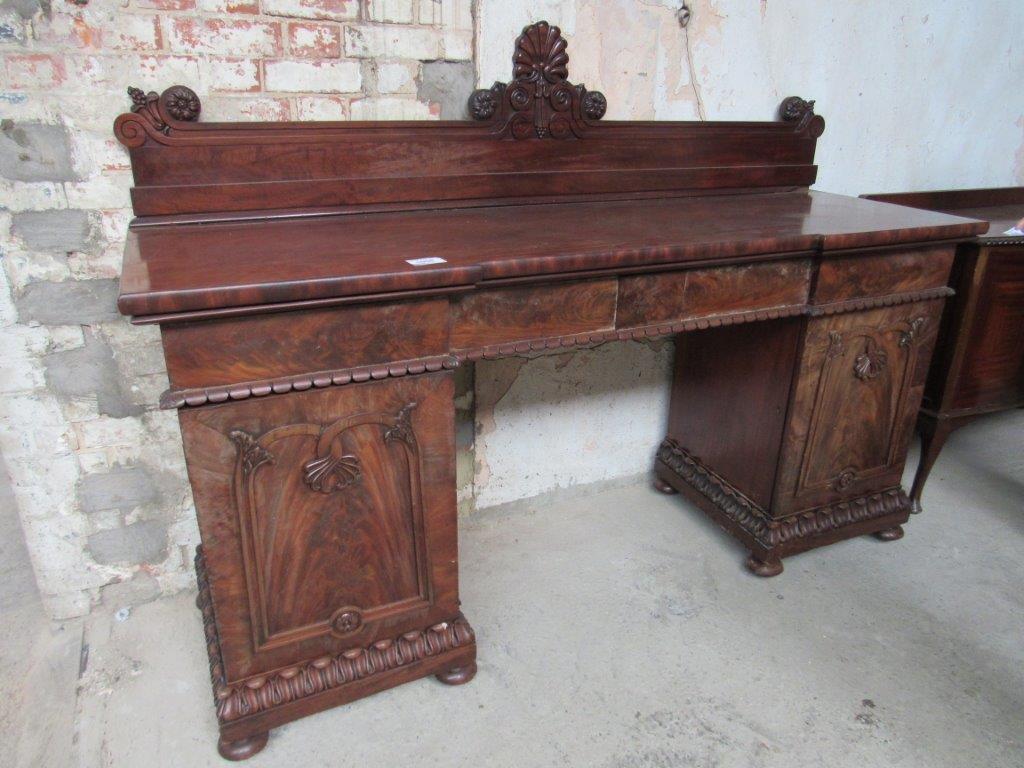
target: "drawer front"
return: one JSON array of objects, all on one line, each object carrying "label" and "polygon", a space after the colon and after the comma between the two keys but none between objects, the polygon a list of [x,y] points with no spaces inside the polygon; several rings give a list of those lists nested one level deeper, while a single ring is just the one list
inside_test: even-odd
[{"label": "drawer front", "polygon": [[953,408],[1010,407],[1024,402],[1024,248],[989,248],[981,254],[975,275],[978,282],[971,288],[977,292],[972,323],[959,343],[965,344],[953,404]]},{"label": "drawer front", "polygon": [[616,324],[620,328],[624,328],[715,315],[804,304],[807,299],[810,263],[808,259],[706,269],[699,269],[622,278]]},{"label": "drawer front", "polygon": [[186,459],[194,495],[226,672],[230,681],[352,648],[453,618],[458,612],[452,375],[435,375],[307,392],[180,411]]},{"label": "drawer front", "polygon": [[370,304],[165,325],[161,330],[169,377],[173,388],[193,388],[217,386],[443,354],[448,352],[448,302],[442,299],[378,305]]},{"label": "drawer front", "polygon": [[452,302],[452,349],[457,350],[475,349],[491,345],[534,339],[561,336],[612,329],[614,325],[617,283],[614,278],[536,286],[522,286],[491,289],[459,297]]},{"label": "drawer front", "polygon": [[812,302],[817,304],[861,298],[919,291],[946,286],[954,255],[953,245],[903,252],[892,252],[870,255],[825,256],[820,264]]},{"label": "drawer front", "polygon": [[778,516],[879,491],[899,484],[914,421],[919,407],[943,301],[935,300],[887,308],[823,317],[809,321],[785,436],[772,512]]}]

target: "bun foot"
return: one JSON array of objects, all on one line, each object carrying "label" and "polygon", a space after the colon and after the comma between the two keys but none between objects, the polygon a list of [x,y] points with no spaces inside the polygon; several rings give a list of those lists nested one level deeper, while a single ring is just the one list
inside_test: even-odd
[{"label": "bun foot", "polygon": [[654,488],[661,493],[668,495],[673,495],[679,493],[676,489],[668,483],[659,477],[655,476],[653,483]]},{"label": "bun foot", "polygon": [[218,752],[225,760],[238,761],[248,759],[261,751],[267,744],[269,732],[265,732],[246,738],[233,741],[228,741],[221,737],[218,743]]},{"label": "bun foot", "polygon": [[751,572],[760,577],[766,578],[776,576],[782,573],[784,569],[781,559],[777,559],[761,560],[751,553],[746,562],[746,566]]},{"label": "bun foot", "polygon": [[905,535],[902,526],[896,526],[891,528],[879,531],[873,534],[876,538],[882,541],[895,541],[900,539]]},{"label": "bun foot", "polygon": [[454,686],[467,683],[473,679],[477,670],[477,666],[475,662],[469,664],[453,668],[436,674],[436,678],[443,683]]}]

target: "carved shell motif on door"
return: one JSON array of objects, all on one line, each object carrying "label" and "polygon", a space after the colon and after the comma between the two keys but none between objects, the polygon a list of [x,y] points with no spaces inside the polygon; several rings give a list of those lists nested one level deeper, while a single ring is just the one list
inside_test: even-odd
[{"label": "carved shell motif on door", "polygon": [[[423,527],[418,446],[411,416],[417,403],[408,403],[396,413],[361,413],[325,424],[301,423],[280,426],[258,435],[238,428],[228,434],[236,449],[234,485],[249,597],[254,646],[259,652],[320,635],[349,636],[401,604],[409,610],[429,603],[429,583]],[[367,574],[388,573],[385,589]]]}]

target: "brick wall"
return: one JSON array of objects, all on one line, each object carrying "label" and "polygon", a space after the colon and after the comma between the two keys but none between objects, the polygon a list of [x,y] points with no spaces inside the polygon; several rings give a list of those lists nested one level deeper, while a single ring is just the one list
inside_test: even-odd
[{"label": "brick wall", "polygon": [[116,314],[115,304],[123,238],[129,219],[130,171],[126,151],[112,138],[112,119],[128,108],[127,85],[159,91],[175,82],[191,86],[202,98],[204,120],[370,119],[460,117],[461,105],[473,85],[473,18],[469,0],[44,0],[2,0],[0,10],[0,241],[3,247],[0,286],[0,446],[9,471],[40,590],[55,618],[83,614],[99,598],[128,603],[191,585],[191,551],[198,539],[174,414],[153,409],[159,394],[167,385],[156,328],[132,326]]}]

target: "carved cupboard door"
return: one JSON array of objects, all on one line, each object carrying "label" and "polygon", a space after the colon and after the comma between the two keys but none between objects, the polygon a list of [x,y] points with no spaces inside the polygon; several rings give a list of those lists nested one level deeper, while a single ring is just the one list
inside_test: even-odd
[{"label": "carved cupboard door", "polygon": [[338,653],[454,618],[458,612],[452,383],[450,374],[438,374],[269,397],[181,411],[181,421],[227,678],[233,680],[327,653]]},{"label": "carved cupboard door", "polygon": [[898,486],[901,478],[906,450],[920,403],[937,329],[941,301],[933,301],[816,318],[808,321],[798,375],[790,407],[772,513],[777,516]]}]

